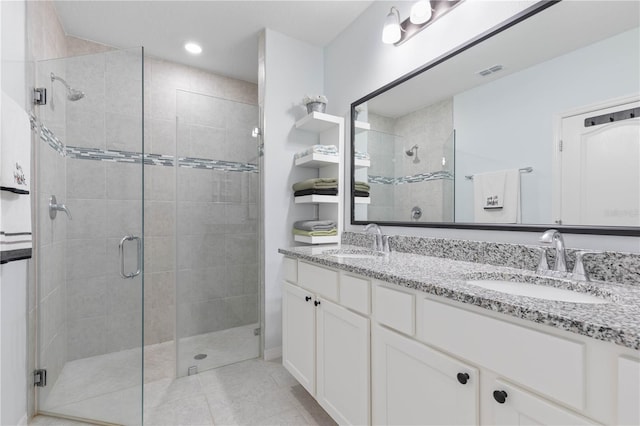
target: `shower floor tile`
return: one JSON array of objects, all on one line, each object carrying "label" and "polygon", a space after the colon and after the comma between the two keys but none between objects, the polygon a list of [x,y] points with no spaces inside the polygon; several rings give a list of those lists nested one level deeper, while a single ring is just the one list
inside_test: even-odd
[{"label": "shower floor tile", "polygon": [[[186,355],[193,359],[194,354],[207,353],[206,363],[197,364],[200,374],[175,378],[175,345],[171,342],[145,346],[144,424],[156,426],[167,425],[335,425],[332,419],[281,365],[281,361],[269,362],[257,359],[257,344],[238,344],[243,336],[246,341],[249,331],[256,343],[259,339],[253,335],[254,326],[247,326],[233,332],[214,333],[182,339],[180,346],[185,359]],[[125,365],[139,365],[140,350],[128,350],[67,363],[41,411],[80,418],[92,418],[117,424],[134,425],[140,423],[140,386],[135,384],[137,370]],[[205,371],[205,369],[233,358],[228,354],[217,353],[211,349],[223,347],[231,341],[236,341],[234,357],[253,354],[251,359]],[[79,423],[38,415],[29,423],[35,425],[73,426]],[[99,371],[104,380],[96,386],[95,371]]]}]

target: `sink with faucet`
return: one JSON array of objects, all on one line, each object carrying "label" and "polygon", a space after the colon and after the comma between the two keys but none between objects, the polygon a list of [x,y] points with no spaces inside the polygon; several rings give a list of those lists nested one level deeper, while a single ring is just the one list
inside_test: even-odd
[{"label": "sink with faucet", "polygon": [[323,252],[324,254],[341,259],[372,259],[385,257],[386,254],[382,252],[363,249],[336,249],[332,250],[328,250]]},{"label": "sink with faucet", "polygon": [[542,284],[496,279],[480,279],[478,280],[467,280],[466,283],[475,286],[490,290],[512,295],[522,296],[555,301],[575,303],[602,304],[611,302],[610,300],[588,293],[565,288],[560,288]]}]

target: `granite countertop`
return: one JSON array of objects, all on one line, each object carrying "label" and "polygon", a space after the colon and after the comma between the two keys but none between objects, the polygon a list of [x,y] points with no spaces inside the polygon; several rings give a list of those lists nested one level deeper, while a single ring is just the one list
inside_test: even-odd
[{"label": "granite countertop", "polygon": [[[533,271],[398,252],[393,252],[386,256],[374,258],[338,258],[325,252],[338,249],[338,246],[306,246],[278,250],[284,255],[373,278],[465,303],[474,305],[497,312],[627,347],[640,351],[640,291],[637,286],[615,283],[574,281],[539,276]],[[558,287],[573,288],[606,299],[608,303],[596,304],[561,302],[514,295],[489,290],[465,283],[470,279],[514,279],[518,281],[535,281]],[[362,247],[342,245],[339,249],[364,251]]]}]

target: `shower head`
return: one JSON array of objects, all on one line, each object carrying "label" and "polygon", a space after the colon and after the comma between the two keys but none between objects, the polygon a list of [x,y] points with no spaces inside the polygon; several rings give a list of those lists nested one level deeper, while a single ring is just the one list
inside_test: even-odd
[{"label": "shower head", "polygon": [[417,144],[416,144],[409,149],[405,151],[405,154],[410,157],[414,156],[414,154],[417,154],[418,146]]},{"label": "shower head", "polygon": [[65,86],[67,90],[67,99],[71,101],[76,101],[82,99],[85,95],[85,93],[79,90],[73,88],[62,78],[57,76],[52,72],[50,75],[51,81],[57,80],[61,82]]}]

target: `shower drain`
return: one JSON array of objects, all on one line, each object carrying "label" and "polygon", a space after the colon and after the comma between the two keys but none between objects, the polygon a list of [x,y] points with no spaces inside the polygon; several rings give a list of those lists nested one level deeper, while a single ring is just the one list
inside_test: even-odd
[{"label": "shower drain", "polygon": [[198,354],[194,356],[194,359],[197,360],[201,360],[206,358],[207,356],[207,354]]}]

